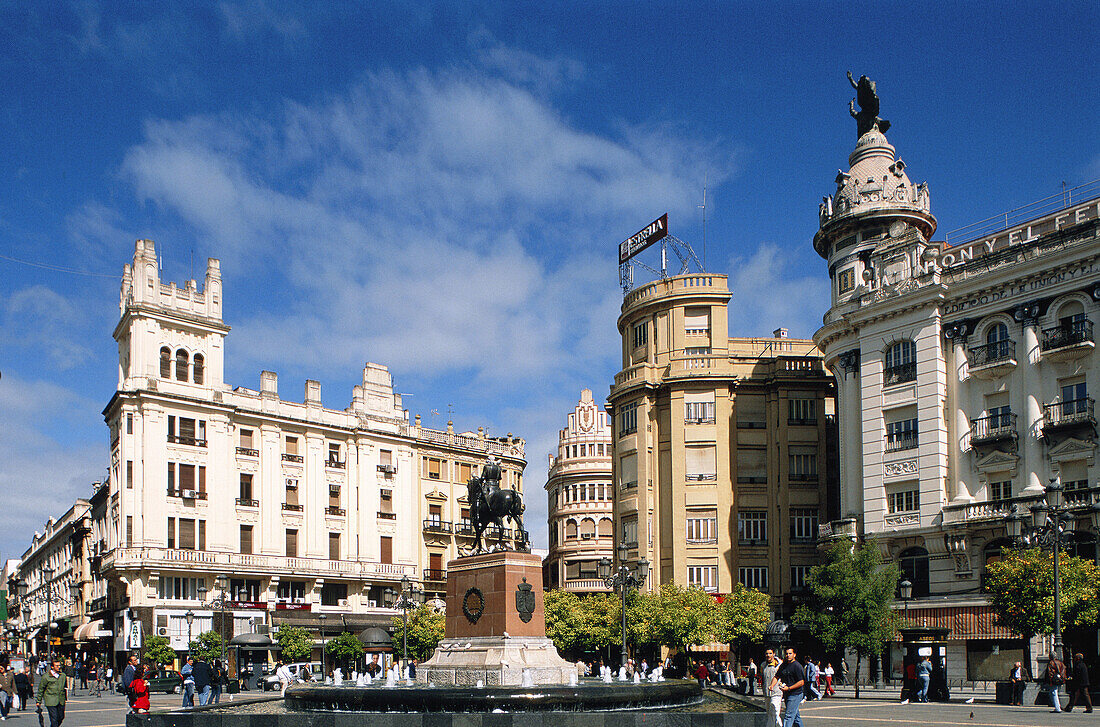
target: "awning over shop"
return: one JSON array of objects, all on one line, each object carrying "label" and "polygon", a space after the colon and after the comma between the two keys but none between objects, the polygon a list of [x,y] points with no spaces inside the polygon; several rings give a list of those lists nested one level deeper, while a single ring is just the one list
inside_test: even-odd
[{"label": "awning over shop", "polygon": [[79,642],[89,641],[100,638],[104,638],[113,636],[113,632],[107,629],[102,620],[96,620],[78,626],[73,633],[74,641]]},{"label": "awning over shop", "polygon": [[950,629],[947,640],[982,639],[1016,639],[1021,638],[1009,629],[998,624],[992,607],[987,605],[938,607],[928,608],[915,607],[911,605],[908,612],[908,620],[914,627]]}]

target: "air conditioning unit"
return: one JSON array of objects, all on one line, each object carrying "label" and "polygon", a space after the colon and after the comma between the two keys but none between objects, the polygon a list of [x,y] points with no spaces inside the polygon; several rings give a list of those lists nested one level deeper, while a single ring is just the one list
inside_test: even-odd
[{"label": "air conditioning unit", "polygon": [[337,604],[338,606],[343,607],[347,607],[348,605],[348,599],[338,599]]},{"label": "air conditioning unit", "polygon": [[292,478],[287,478],[285,481],[286,487],[289,489],[296,489],[298,486],[298,479]]},{"label": "air conditioning unit", "polygon": [[391,464],[387,465],[379,465],[379,469],[384,473],[390,475],[395,474],[396,470],[396,466]]},{"label": "air conditioning unit", "polygon": [[169,637],[169,628],[165,626],[161,626],[156,629],[157,635],[163,637]]},{"label": "air conditioning unit", "polygon": [[581,537],[584,540],[591,539],[595,536],[591,533],[583,533],[582,532]]},{"label": "air conditioning unit", "polygon": [[185,489],[181,491],[181,497],[185,499],[196,499],[196,491],[189,489]]},{"label": "air conditioning unit", "polygon": [[329,484],[329,490],[330,494],[340,495],[340,489],[341,489],[339,485],[335,485]]},{"label": "air conditioning unit", "polygon": [[377,602],[376,600],[368,600],[367,602],[367,606],[371,608],[376,608],[378,607]]}]

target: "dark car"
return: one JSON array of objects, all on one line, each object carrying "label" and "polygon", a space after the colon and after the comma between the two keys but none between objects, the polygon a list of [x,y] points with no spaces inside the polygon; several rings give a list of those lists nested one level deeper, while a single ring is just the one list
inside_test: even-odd
[{"label": "dark car", "polygon": [[182,678],[179,672],[169,669],[162,669],[147,677],[147,681],[150,692],[179,693],[182,691]]}]

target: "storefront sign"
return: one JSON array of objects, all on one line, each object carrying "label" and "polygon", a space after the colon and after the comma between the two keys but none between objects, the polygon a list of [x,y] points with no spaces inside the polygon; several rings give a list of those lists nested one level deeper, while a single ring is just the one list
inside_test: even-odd
[{"label": "storefront sign", "polygon": [[619,249],[620,257],[619,261],[622,265],[629,259],[649,246],[667,236],[668,232],[668,222],[666,213],[620,244]]},{"label": "storefront sign", "polygon": [[280,611],[303,611],[308,612],[312,611],[312,603],[287,603],[277,602],[275,605],[275,610]]},{"label": "storefront sign", "polygon": [[227,604],[227,608],[232,609],[239,609],[244,610],[248,609],[259,610],[267,610],[268,606],[267,601],[232,601]]}]

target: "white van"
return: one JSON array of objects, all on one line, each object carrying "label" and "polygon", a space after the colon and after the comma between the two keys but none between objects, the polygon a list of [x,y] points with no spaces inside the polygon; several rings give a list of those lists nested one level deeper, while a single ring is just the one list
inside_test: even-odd
[{"label": "white van", "polygon": [[[286,667],[292,678],[291,683],[304,682],[323,682],[324,678],[321,664],[317,662],[297,662],[288,664]],[[263,691],[279,691],[282,687],[279,678],[273,674],[263,677]]]}]

